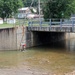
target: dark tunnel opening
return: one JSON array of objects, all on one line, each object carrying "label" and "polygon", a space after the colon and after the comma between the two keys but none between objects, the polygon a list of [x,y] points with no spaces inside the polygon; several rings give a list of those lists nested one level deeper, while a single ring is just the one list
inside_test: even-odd
[{"label": "dark tunnel opening", "polygon": [[62,48],[60,47],[64,48],[65,46],[65,33],[61,32],[38,32],[34,31],[33,34],[34,44],[37,46],[49,47],[53,47],[58,48],[56,47]]}]

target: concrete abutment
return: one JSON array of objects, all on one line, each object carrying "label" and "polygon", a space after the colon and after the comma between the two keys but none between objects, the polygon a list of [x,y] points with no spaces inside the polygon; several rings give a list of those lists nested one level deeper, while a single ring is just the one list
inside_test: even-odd
[{"label": "concrete abutment", "polygon": [[42,31],[32,31],[28,30],[28,27],[18,26],[20,27],[12,28],[1,28],[0,31],[0,50],[18,50],[22,49],[22,45],[25,44],[25,48],[27,48],[40,45],[48,44],[53,42],[62,41],[60,40],[65,40],[66,43],[66,40],[71,39],[75,39],[75,33],[61,32],[56,32]]}]

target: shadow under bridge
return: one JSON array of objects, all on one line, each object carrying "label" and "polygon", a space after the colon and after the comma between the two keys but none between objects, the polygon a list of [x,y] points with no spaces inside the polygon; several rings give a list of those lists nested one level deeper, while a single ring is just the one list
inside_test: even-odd
[{"label": "shadow under bridge", "polygon": [[55,43],[57,43],[62,40],[65,40],[65,33],[63,32],[52,32],[38,31],[32,31],[30,32],[31,34],[30,33],[27,39],[28,41],[27,40],[28,45],[27,43],[28,47],[30,47],[42,45],[47,45]]}]

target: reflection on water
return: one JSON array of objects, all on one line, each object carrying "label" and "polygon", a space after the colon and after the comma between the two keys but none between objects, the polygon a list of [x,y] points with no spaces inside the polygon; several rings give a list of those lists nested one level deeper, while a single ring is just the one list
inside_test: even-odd
[{"label": "reflection on water", "polygon": [[18,51],[1,51],[0,54],[0,68],[13,67],[13,66],[17,67],[18,66],[23,66],[21,65],[26,66],[28,66],[35,71],[50,72],[58,74],[56,75],[60,74],[58,75],[63,75],[65,73],[70,72],[75,70],[75,41],[73,38],[72,40],[62,41],[56,43],[52,43],[48,45],[41,46],[28,49],[22,52]]}]

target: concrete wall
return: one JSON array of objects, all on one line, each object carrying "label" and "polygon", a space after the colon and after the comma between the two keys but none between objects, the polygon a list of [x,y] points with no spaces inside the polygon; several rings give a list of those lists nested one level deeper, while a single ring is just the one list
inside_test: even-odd
[{"label": "concrete wall", "polygon": [[27,27],[26,27],[25,31],[25,35],[26,39],[25,37],[26,43],[26,48],[32,47],[33,45],[33,39],[34,41],[33,36],[33,32],[29,31]]},{"label": "concrete wall", "polygon": [[20,27],[14,28],[6,28],[0,29],[0,50],[18,50],[22,49],[22,44],[26,44],[25,48],[26,47],[27,48],[31,47],[45,44],[49,44],[53,42],[58,42],[56,41],[71,39],[75,39],[75,33],[69,33],[59,32],[55,32],[41,31],[30,31],[29,32],[28,27],[18,26]]},{"label": "concrete wall", "polygon": [[22,26],[18,26],[16,29],[16,33],[17,41],[17,50],[21,50],[22,49],[22,45],[25,44],[26,44],[26,27]]},{"label": "concrete wall", "polygon": [[22,48],[22,44],[26,44],[25,41],[26,41],[26,37],[25,32],[26,34],[25,30],[26,28],[22,26],[18,26],[20,27],[12,28],[4,28],[0,29],[0,50],[21,50]]},{"label": "concrete wall", "polygon": [[75,39],[75,33],[70,33],[72,32],[68,33],[65,33],[65,37],[66,41],[68,39]]},{"label": "concrete wall", "polygon": [[5,29],[0,29],[0,50],[15,50],[17,46],[16,41],[16,36],[15,29],[13,28],[3,28]]},{"label": "concrete wall", "polygon": [[66,40],[66,46],[67,50],[72,51],[70,52],[75,51],[75,33],[66,33],[65,38],[66,38],[65,42]]}]

